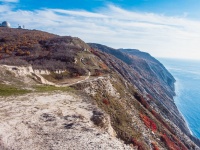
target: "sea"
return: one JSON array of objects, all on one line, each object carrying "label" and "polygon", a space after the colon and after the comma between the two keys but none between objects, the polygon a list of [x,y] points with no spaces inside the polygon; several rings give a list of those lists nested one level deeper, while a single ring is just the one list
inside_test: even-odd
[{"label": "sea", "polygon": [[189,128],[192,134],[196,137],[200,139],[200,59],[199,61],[191,60],[169,59],[157,58],[174,77],[176,79],[175,88],[176,95],[174,98],[175,103],[177,107],[183,116],[188,125]]}]

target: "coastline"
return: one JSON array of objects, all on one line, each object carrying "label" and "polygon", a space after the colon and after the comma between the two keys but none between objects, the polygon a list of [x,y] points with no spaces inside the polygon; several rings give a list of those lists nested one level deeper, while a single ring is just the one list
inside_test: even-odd
[{"label": "coastline", "polygon": [[181,116],[184,120],[189,131],[192,136],[195,136],[197,138],[192,131],[192,130],[189,125],[189,123],[183,114],[177,102],[178,102],[178,98],[180,93],[182,93],[179,91],[181,91],[179,87],[180,87],[180,83],[178,78],[174,77],[176,81],[174,84],[175,86],[175,96],[173,98],[175,104]]},{"label": "coastline", "polygon": [[175,78],[174,87],[175,96],[173,96],[174,105],[175,105],[180,117],[182,118],[185,125],[185,129],[189,130],[188,131],[189,136],[195,143],[199,145],[200,139],[199,125],[198,124],[199,120],[199,116],[200,108],[199,110],[200,101],[198,101],[200,94],[199,96],[200,82],[199,72],[200,66],[200,62],[196,62],[184,60],[171,59],[165,58],[159,58],[158,60],[164,65],[171,75]]}]

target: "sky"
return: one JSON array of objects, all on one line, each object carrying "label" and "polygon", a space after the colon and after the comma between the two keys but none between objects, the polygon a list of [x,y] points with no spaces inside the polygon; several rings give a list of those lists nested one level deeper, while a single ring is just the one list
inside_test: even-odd
[{"label": "sky", "polygon": [[78,37],[87,42],[99,43],[114,48],[129,48],[138,49],[149,53],[155,57],[159,57],[195,59],[200,60],[200,0],[109,0],[111,1],[103,0],[33,0],[0,0],[0,22],[9,21],[12,27],[16,28],[20,25],[24,25],[26,29],[35,29],[44,31],[64,36],[69,36]]}]

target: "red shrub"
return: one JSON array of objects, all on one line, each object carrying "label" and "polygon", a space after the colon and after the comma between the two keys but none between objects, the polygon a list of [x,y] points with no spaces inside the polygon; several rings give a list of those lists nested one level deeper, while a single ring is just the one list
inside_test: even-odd
[{"label": "red shrub", "polygon": [[187,150],[187,149],[184,144],[180,142],[181,141],[176,138],[177,137],[172,136],[170,139],[166,134],[162,134],[164,135],[161,135],[161,141],[163,141],[166,145],[168,148],[168,149],[173,150]]},{"label": "red shrub", "polygon": [[180,148],[182,150],[187,150],[187,148],[177,137],[173,135],[173,141],[177,141],[176,142]]},{"label": "red shrub", "polygon": [[[149,105],[142,96],[137,93],[135,93],[134,97],[147,109],[151,112],[154,117],[161,123],[162,123],[164,127],[168,129],[173,135],[174,133],[174,132],[167,123],[163,120],[161,116],[150,107],[149,106]],[[152,96],[150,95],[149,95],[150,97]]]},{"label": "red shrub", "polygon": [[170,127],[162,118],[157,112],[152,109],[149,110],[156,119],[161,123],[162,123],[162,125],[166,128],[173,134],[174,134],[174,132]]},{"label": "red shrub", "polygon": [[132,141],[131,141],[133,145],[138,147],[138,150],[144,150],[145,149],[142,143],[133,138]]},{"label": "red shrub", "polygon": [[101,70],[96,69],[94,75],[95,76],[100,76],[104,73],[102,73]]},{"label": "red shrub", "polygon": [[103,99],[102,101],[105,105],[109,105],[110,103],[108,99]]},{"label": "red shrub", "polygon": [[100,68],[102,68],[104,70],[108,70],[108,68],[106,64],[105,63],[101,63],[99,64]]},{"label": "red shrub", "polygon": [[180,148],[175,145],[166,134],[162,134],[164,135],[161,135],[161,141],[163,141],[166,145],[169,150],[180,150]]},{"label": "red shrub", "polygon": [[145,125],[153,131],[157,131],[157,128],[156,123],[147,116],[142,114],[140,114],[140,116],[143,121]]}]

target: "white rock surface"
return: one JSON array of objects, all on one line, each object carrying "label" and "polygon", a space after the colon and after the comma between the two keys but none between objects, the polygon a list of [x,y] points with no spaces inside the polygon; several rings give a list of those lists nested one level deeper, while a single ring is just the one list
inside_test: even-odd
[{"label": "white rock surface", "polygon": [[92,112],[93,110],[97,110],[97,107],[88,102],[87,98],[82,98],[70,93],[55,92],[50,94],[29,94],[27,95],[14,97],[0,98],[0,149],[4,150],[63,150],[117,150],[132,149],[132,147],[124,144],[114,136],[113,137],[114,133],[111,133],[110,124],[108,124],[110,132],[108,132],[108,129],[104,128],[96,127],[90,119],[93,113]]}]

